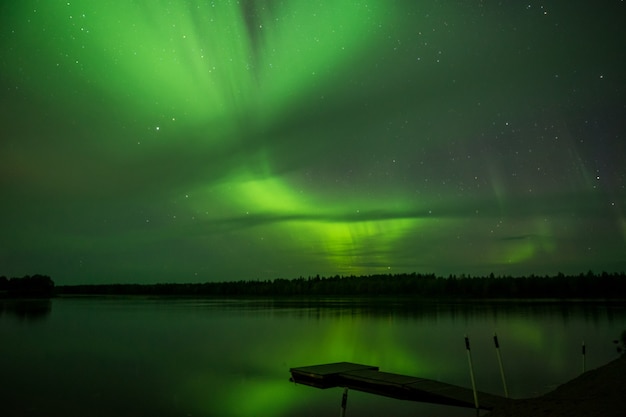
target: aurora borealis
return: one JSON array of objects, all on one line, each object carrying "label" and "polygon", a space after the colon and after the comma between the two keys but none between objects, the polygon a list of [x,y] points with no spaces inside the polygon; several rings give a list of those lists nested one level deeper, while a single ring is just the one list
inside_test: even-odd
[{"label": "aurora borealis", "polygon": [[180,282],[418,271],[439,274],[547,274],[626,270],[626,35],[623,23],[626,7],[623,1],[609,0],[600,5],[584,1],[458,2],[391,0],[170,0],[49,1],[19,0],[0,4],[0,191],[0,274],[15,276],[36,273],[50,274],[57,284],[124,282]]}]

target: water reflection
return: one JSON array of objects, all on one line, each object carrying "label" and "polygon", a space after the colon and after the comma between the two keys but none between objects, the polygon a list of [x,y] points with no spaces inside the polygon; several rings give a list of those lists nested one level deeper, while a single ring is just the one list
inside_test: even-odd
[{"label": "water reflection", "polygon": [[52,303],[50,299],[0,299],[0,316],[5,315],[20,320],[40,320],[45,318],[52,312]]},{"label": "water reflection", "polygon": [[[463,335],[470,335],[478,390],[501,395],[502,387],[492,336],[497,330],[510,396],[518,398],[541,393],[578,375],[581,371],[580,342],[587,341],[587,369],[602,365],[617,356],[613,342],[626,327],[626,313],[623,305],[532,303],[418,303],[408,300],[343,300],[339,299],[293,300],[217,300],[106,298],[53,299],[54,312],[36,326],[22,325],[33,321],[19,321],[2,306],[0,318],[0,359],[6,382],[0,414],[4,416],[71,415],[125,416],[148,415],[173,416],[255,416],[282,417],[335,415],[339,412],[342,390],[321,390],[289,383],[290,367],[346,361],[377,366],[383,371],[417,376],[468,387],[470,383]],[[458,417],[475,415],[473,410],[421,404],[350,392],[348,416],[420,415]]]},{"label": "water reflection", "polygon": [[604,322],[613,323],[614,319],[621,320],[626,313],[626,303],[618,301],[596,302],[575,301],[565,302],[557,300],[551,301],[476,301],[472,302],[462,301],[403,300],[382,298],[378,299],[361,299],[321,298],[319,299],[268,299],[228,300],[196,300],[196,307],[202,309],[249,311],[265,315],[288,315],[311,319],[325,319],[355,316],[366,318],[392,317],[401,320],[436,320],[440,318],[447,320],[505,320],[512,317],[523,317],[529,320],[536,318],[541,320],[546,317],[559,318],[565,326],[571,321],[585,320],[597,323]]}]

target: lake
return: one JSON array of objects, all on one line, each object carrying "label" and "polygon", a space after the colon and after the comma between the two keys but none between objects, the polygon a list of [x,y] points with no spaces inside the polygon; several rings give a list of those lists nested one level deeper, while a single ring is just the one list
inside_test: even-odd
[{"label": "lake", "polygon": [[[289,368],[344,361],[377,366],[383,371],[412,375],[471,388],[471,384],[464,335],[469,335],[477,389],[501,396],[503,389],[492,335],[497,332],[510,397],[519,398],[542,394],[582,373],[581,343],[586,342],[586,369],[598,367],[617,357],[615,340],[626,328],[626,308],[624,304],[558,303],[419,303],[399,300],[238,300],[141,298],[78,297],[32,302],[0,301],[0,416],[207,416],[260,416],[275,417],[338,416],[343,390],[339,388],[322,390],[290,382]],[[475,410],[397,400],[350,390],[346,416],[475,416]]]}]

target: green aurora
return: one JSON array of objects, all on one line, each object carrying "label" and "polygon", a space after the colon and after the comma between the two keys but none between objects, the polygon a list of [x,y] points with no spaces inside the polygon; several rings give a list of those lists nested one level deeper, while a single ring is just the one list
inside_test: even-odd
[{"label": "green aurora", "polygon": [[600,7],[586,2],[479,3],[385,0],[106,1],[54,1],[20,0],[0,5],[0,70],[2,139],[0,143],[0,263],[6,276],[47,273],[59,284],[114,282],[177,282],[430,271],[437,274],[547,274],[626,269],[626,138],[626,38],[623,24],[624,2],[610,1]]}]

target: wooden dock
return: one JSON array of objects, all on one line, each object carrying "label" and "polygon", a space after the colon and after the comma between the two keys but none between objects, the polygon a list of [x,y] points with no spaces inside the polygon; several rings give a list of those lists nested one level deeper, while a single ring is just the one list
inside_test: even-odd
[{"label": "wooden dock", "polygon": [[[473,390],[428,379],[379,371],[378,367],[345,362],[291,368],[291,380],[296,383],[321,388],[343,387],[355,390],[398,399],[470,408],[475,408]],[[507,400],[505,398],[481,392],[478,392],[479,409],[491,410]]]}]

